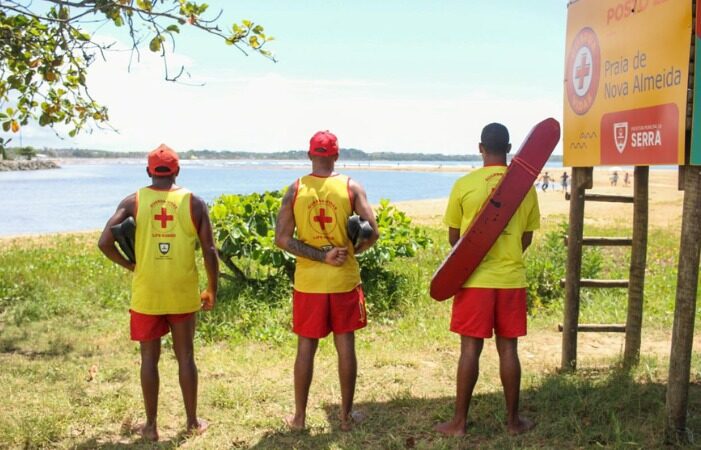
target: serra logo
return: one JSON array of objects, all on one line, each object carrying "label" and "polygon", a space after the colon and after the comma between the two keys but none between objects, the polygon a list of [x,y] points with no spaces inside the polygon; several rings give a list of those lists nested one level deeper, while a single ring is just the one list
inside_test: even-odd
[{"label": "serra logo", "polygon": [[680,154],[678,127],[680,114],[676,104],[671,103],[662,105],[616,112],[606,114],[602,117],[601,124],[600,146],[601,150],[601,161],[602,165],[617,164],[643,164],[647,165],[662,164],[674,164],[679,160]]},{"label": "serra logo", "polygon": [[652,131],[635,131],[631,133],[631,147],[647,147],[662,146],[662,140],[661,133],[659,129]]}]

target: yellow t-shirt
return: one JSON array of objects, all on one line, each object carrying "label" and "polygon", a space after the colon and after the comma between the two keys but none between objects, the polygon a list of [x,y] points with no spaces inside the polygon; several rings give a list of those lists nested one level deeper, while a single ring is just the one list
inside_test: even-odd
[{"label": "yellow t-shirt", "polygon": [[197,311],[200,307],[197,271],[195,261],[195,249],[197,233],[192,214],[191,204],[192,196],[191,192],[183,188],[170,191],[157,190],[149,187],[140,189],[137,193],[137,202],[135,248],[136,263],[132,285],[131,309],[142,314],[158,315],[165,314],[179,314]]},{"label": "yellow t-shirt", "polygon": [[360,284],[359,266],[347,233],[347,220],[353,212],[352,200],[349,185],[349,177],[342,175],[323,177],[308,175],[300,178],[297,182],[297,190],[293,207],[297,236],[300,241],[313,247],[321,249],[328,247],[348,247],[348,257],[343,265],[338,267],[302,257],[297,257],[294,284],[295,291],[309,293],[336,293],[349,292]]},{"label": "yellow t-shirt", "polygon": [[[540,214],[535,190],[532,186],[523,201],[501,234],[480,264],[462,287],[504,288],[516,288],[527,287],[521,239],[524,232],[539,229]],[[451,228],[459,229],[461,235],[465,232],[506,171],[506,166],[487,166],[476,170],[456,180],[450,195],[444,219],[444,223]]]}]

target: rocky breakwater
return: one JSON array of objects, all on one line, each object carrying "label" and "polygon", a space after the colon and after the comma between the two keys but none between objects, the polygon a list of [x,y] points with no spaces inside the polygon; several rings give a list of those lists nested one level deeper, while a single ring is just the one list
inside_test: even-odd
[{"label": "rocky breakwater", "polygon": [[0,172],[9,171],[22,171],[33,170],[56,169],[61,167],[56,162],[49,160],[0,160]]}]

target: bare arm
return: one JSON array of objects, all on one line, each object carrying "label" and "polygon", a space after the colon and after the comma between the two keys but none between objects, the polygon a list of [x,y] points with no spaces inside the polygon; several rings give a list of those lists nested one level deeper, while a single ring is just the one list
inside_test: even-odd
[{"label": "bare arm", "polygon": [[370,248],[379,238],[379,231],[375,216],[371,206],[368,201],[366,193],[363,187],[355,181],[351,179],[350,182],[350,188],[354,197],[354,212],[364,220],[368,221],[373,229],[373,233],[368,239],[361,242],[354,252],[358,254]]},{"label": "bare arm", "polygon": [[107,222],[98,241],[98,247],[110,260],[131,271],[134,270],[135,264],[126,259],[115,247],[115,240],[110,228],[122,222],[129,217],[134,217],[136,206],[136,192],[122,200],[114,213]]},{"label": "bare arm", "polygon": [[452,248],[457,243],[460,237],[460,230],[456,228],[449,227],[448,232],[448,239],[451,246]]},{"label": "bare arm", "polygon": [[193,195],[192,202],[192,209],[193,215],[197,228],[198,237],[202,248],[203,256],[208,282],[207,290],[201,295],[203,303],[203,310],[211,310],[216,302],[218,287],[219,262],[210,220],[206,203],[200,198]]},{"label": "bare arm", "polygon": [[294,219],[293,202],[296,192],[296,184],[293,183],[288,189],[283,198],[280,210],[277,218],[275,234],[275,244],[280,248],[298,257],[301,257],[337,266],[343,265],[347,257],[347,248],[335,247],[327,251],[321,250],[304,243],[294,237],[295,223]]},{"label": "bare arm", "polygon": [[533,236],[533,231],[527,231],[522,234],[521,243],[522,241],[522,251],[525,252],[532,242]]}]

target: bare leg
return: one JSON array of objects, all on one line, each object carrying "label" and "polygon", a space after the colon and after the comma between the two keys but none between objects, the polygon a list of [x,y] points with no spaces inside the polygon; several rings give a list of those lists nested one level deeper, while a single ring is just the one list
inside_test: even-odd
[{"label": "bare leg", "polygon": [[[338,367],[342,398],[340,415],[341,423],[341,430],[348,431],[352,429],[352,423],[354,419],[352,415],[352,410],[357,374],[357,360],[355,352],[354,337],[354,332],[340,334],[334,334],[334,341],[338,356]],[[362,419],[358,415],[355,420]]]},{"label": "bare leg", "polygon": [[534,427],[535,423],[527,418],[520,416],[518,412],[519,406],[520,384],[521,372],[520,363],[517,350],[517,338],[506,338],[497,336],[496,341],[500,362],[500,376],[504,391],[507,411],[507,429],[510,434],[515,435],[528,431]]},{"label": "bare leg", "polygon": [[450,421],[439,424],[435,426],[435,430],[446,435],[455,436],[461,436],[465,434],[466,430],[467,417],[472,394],[479,375],[479,360],[483,346],[484,340],[481,338],[475,338],[467,336],[461,336],[461,353],[458,366],[457,377],[457,389],[455,411],[454,416]]},{"label": "bare leg", "polygon": [[157,416],[159,385],[159,379],[158,364],[160,356],[161,346],[161,340],[158,338],[153,340],[140,342],[141,358],[141,367],[140,371],[141,383],[146,415],[146,423],[137,426],[137,430],[143,438],[152,441],[157,441],[159,438],[157,428]]},{"label": "bare leg", "polygon": [[186,425],[187,431],[192,432],[200,433],[205,431],[208,425],[205,421],[197,418],[197,406],[198,374],[194,356],[194,337],[196,321],[196,316],[193,314],[189,319],[176,323],[171,324],[171,330],[175,355],[178,362],[179,372],[179,381],[183,398],[187,420]]},{"label": "bare leg", "polygon": [[312,381],[314,365],[314,359],[318,344],[318,339],[309,338],[298,336],[298,346],[294,369],[295,409],[295,414],[285,418],[286,424],[292,429],[296,430],[305,429],[306,411],[310,386]]}]

